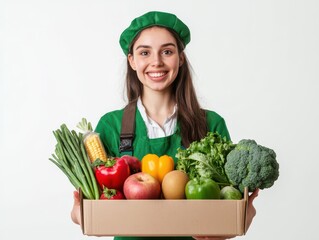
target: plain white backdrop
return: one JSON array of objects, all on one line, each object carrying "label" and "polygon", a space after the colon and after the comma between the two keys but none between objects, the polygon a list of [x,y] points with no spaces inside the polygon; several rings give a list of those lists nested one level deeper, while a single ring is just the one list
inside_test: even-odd
[{"label": "plain white backdrop", "polygon": [[[244,138],[254,139],[260,144],[275,149],[280,166],[280,177],[272,188],[261,191],[255,202],[257,215],[247,235],[237,238],[250,240],[287,239],[317,239],[318,217],[318,184],[319,84],[319,18],[318,14],[319,2],[315,0],[225,1],[199,1],[99,0],[88,1],[80,0],[59,0],[55,1],[41,0],[0,0],[0,154],[1,158],[0,177],[0,240],[37,239],[49,240],[62,239],[75,240],[96,238],[84,236],[79,227],[71,222],[70,213],[73,201],[73,188],[66,177],[48,159],[54,150],[55,140],[52,132],[65,122],[72,129],[85,116],[94,126],[104,113],[124,106],[123,90],[125,67],[125,57],[118,44],[119,35],[132,19],[150,10],[168,11],[176,14],[191,28],[192,40],[185,50],[193,67],[195,85],[203,107],[214,110],[224,117],[234,142]],[[105,216],[105,222],[111,221],[111,216]]]}]

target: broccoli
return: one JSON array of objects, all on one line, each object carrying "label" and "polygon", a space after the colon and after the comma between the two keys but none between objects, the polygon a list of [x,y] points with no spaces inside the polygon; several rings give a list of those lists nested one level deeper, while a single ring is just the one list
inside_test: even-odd
[{"label": "broccoli", "polygon": [[243,139],[238,142],[236,146],[227,156],[227,160],[225,164],[225,172],[231,184],[238,187],[241,192],[243,192],[245,187],[248,187],[248,191],[252,193],[255,189],[260,188],[258,189],[270,188],[279,177],[279,165],[276,159],[276,154],[273,150],[263,146],[259,145],[253,140],[249,140]]}]

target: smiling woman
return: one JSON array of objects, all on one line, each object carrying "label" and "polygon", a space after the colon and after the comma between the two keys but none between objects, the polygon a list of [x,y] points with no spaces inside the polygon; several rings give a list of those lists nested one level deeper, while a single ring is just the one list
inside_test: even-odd
[{"label": "smiling woman", "polygon": [[[209,132],[217,132],[226,139],[230,138],[224,119],[214,111],[202,109],[197,99],[187,58],[184,51],[185,47],[190,41],[190,32],[187,26],[173,14],[161,12],[149,12],[131,21],[130,26],[120,35],[120,45],[127,58],[127,70],[126,83],[128,104],[126,108],[110,112],[102,116],[95,130],[100,134],[101,139],[105,146],[108,156],[121,156],[128,153],[140,159],[147,154],[155,154],[159,156],[167,155],[172,157],[175,163],[177,150],[182,147],[188,147],[192,142],[200,140]],[[80,223],[79,215],[79,198],[75,191],[75,200],[72,212],[72,218],[75,223]],[[249,206],[248,223],[252,220],[255,211],[252,202],[256,195],[252,195]],[[127,125],[133,122],[130,136],[127,140],[125,135],[120,134],[123,129],[127,129]],[[126,143],[132,143],[127,146],[121,145],[124,136]],[[133,237],[128,239],[149,239],[144,237]],[[128,109],[132,113],[130,118],[126,114]],[[226,239],[211,237],[205,237],[205,239]],[[177,239],[194,239],[191,237],[183,237]],[[122,237],[115,237],[116,240],[125,239]]]},{"label": "smiling woman", "polygon": [[[179,126],[183,129],[188,129],[188,131],[180,131],[183,145],[187,146],[193,141],[201,138],[205,136],[207,131],[206,122],[206,112],[201,109],[197,99],[193,83],[187,58],[184,51],[191,38],[189,28],[179,19],[174,14],[159,12],[149,12],[133,20],[130,26],[122,32],[120,39],[120,44],[124,53],[128,56],[126,85],[127,95],[129,102],[137,101],[142,102],[149,117],[148,121],[155,122],[158,128],[163,128],[167,119],[173,113],[176,106],[178,106],[176,115],[179,115]],[[145,77],[145,73],[138,71],[138,66],[146,62],[145,58],[152,62],[152,70],[148,70]],[[157,91],[147,92],[147,85],[144,86],[142,80],[146,80],[153,82],[155,86],[159,87]],[[142,56],[138,57],[139,52]],[[155,82],[160,83],[156,85]]]},{"label": "smiling woman", "polygon": [[[167,100],[171,100],[172,90],[172,84],[176,78],[180,67],[183,63],[184,59],[184,55],[178,51],[176,40],[170,32],[164,28],[160,27],[151,27],[143,31],[132,46],[133,52],[128,54],[128,59],[131,67],[136,73],[139,80],[143,86],[142,99],[142,102],[149,102],[144,100],[143,99],[152,98],[157,95],[165,96]],[[162,121],[156,121],[161,125]]]}]

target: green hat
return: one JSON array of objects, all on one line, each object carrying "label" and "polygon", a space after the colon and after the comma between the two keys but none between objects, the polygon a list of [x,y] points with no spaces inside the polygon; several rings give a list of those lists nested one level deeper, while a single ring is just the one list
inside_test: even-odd
[{"label": "green hat", "polygon": [[184,45],[184,48],[190,41],[190,32],[188,27],[179,19],[173,14],[168,13],[164,12],[152,11],[134,19],[131,23],[129,27],[122,32],[119,42],[122,49],[126,56],[128,54],[130,45],[133,40],[138,34],[140,32],[144,29],[153,26],[160,26],[165,27],[171,29],[177,33]]}]

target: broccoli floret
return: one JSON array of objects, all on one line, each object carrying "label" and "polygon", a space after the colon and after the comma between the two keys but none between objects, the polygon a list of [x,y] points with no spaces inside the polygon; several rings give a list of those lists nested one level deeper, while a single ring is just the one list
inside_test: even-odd
[{"label": "broccoli floret", "polygon": [[279,177],[279,165],[276,159],[276,154],[273,150],[263,146],[259,145],[253,140],[248,140],[244,139],[239,141],[235,148],[231,151],[229,153],[226,158],[227,160],[225,164],[225,172],[229,180],[233,185],[238,187],[241,192],[243,192],[245,187],[248,187],[248,191],[251,192],[258,188],[261,189],[270,188]]}]

